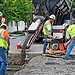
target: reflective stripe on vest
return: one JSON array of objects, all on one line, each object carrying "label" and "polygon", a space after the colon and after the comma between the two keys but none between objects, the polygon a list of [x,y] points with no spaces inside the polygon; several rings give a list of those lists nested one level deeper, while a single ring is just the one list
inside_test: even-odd
[{"label": "reflective stripe on vest", "polygon": [[48,31],[48,30],[45,26],[44,28]]},{"label": "reflective stripe on vest", "polygon": [[[74,35],[73,32],[69,29],[67,29],[67,32],[69,32],[71,36],[71,38],[74,38],[75,37],[75,33]],[[75,28],[75,25],[71,25],[74,27],[71,29]]]},{"label": "reflective stripe on vest", "polygon": [[[44,25],[43,30],[44,34],[47,35],[49,34],[47,27],[48,23],[51,27],[51,22],[50,24],[49,20],[47,20]],[[52,28],[51,29],[52,31]]]},{"label": "reflective stripe on vest", "polygon": [[8,44],[5,38],[6,38],[3,34],[5,30],[1,29],[0,32],[0,47],[4,47],[6,50],[8,46]]},{"label": "reflective stripe on vest", "polygon": [[2,37],[0,37],[0,39],[2,39],[6,41],[6,39]]},{"label": "reflective stripe on vest", "polygon": [[74,38],[75,37],[75,33],[73,36],[70,37]]},{"label": "reflective stripe on vest", "polygon": [[2,18],[2,23],[6,22],[5,21],[5,18]]},{"label": "reflective stripe on vest", "polygon": [[[48,32],[48,29],[46,27],[47,23],[46,25],[45,23],[44,27]],[[48,19],[49,25],[50,23]]]},{"label": "reflective stripe on vest", "polygon": [[1,35],[4,30],[2,30],[0,34],[0,39],[2,39],[6,41],[6,39],[2,37],[1,36]]},{"label": "reflective stripe on vest", "polygon": [[67,32],[68,30],[71,34],[73,37],[73,34],[68,28]]}]

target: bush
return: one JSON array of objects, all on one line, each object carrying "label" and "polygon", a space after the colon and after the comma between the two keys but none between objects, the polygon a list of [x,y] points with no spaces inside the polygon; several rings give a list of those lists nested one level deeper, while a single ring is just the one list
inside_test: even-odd
[{"label": "bush", "polygon": [[12,33],[10,34],[24,34],[24,31],[16,31]]}]

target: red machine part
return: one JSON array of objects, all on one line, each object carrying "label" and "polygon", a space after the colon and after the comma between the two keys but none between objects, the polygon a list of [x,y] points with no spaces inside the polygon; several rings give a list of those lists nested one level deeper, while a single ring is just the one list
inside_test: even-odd
[{"label": "red machine part", "polygon": [[[41,22],[43,23],[41,23],[39,28],[36,32],[34,36],[30,42],[29,45],[29,49],[34,42],[39,33],[43,27],[44,21]],[[17,45],[17,49],[20,49],[20,45],[22,41],[20,41]]]},{"label": "red machine part", "polygon": [[17,49],[20,49],[20,45],[22,41],[19,41],[18,45],[17,43]]},{"label": "red machine part", "polygon": [[42,28],[44,23],[44,21],[43,21],[39,28],[36,32],[29,45],[29,49],[30,48],[32,44],[33,44],[35,40]]}]

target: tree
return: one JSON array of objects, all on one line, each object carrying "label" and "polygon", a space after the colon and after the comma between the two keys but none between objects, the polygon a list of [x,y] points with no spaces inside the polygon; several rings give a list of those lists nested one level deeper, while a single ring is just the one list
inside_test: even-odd
[{"label": "tree", "polygon": [[73,8],[75,8],[75,0],[73,0]]},{"label": "tree", "polygon": [[[21,20],[25,22],[27,22],[27,20],[32,16],[28,13],[32,11],[32,8],[33,4],[28,0],[3,0],[3,3],[0,4],[0,11],[2,11],[4,15],[3,15],[6,19],[8,22],[12,20],[16,21],[17,22]],[[34,10],[34,7],[33,8]]]}]

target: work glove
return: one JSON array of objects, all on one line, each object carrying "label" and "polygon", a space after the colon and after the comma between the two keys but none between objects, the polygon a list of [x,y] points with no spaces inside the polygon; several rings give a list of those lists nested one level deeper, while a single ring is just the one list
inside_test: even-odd
[{"label": "work glove", "polygon": [[52,35],[48,34],[48,37],[51,38],[52,38]]}]

